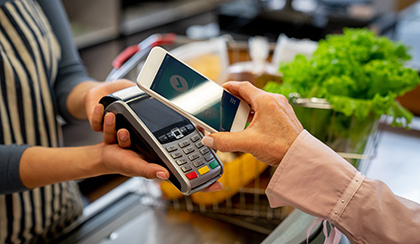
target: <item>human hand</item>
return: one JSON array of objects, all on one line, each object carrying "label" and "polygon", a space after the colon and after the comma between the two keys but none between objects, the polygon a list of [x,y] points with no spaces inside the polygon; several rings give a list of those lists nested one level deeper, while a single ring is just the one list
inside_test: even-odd
[{"label": "human hand", "polygon": [[158,164],[150,163],[145,160],[143,156],[134,151],[130,150],[131,144],[130,136],[127,129],[121,129],[116,132],[116,126],[115,115],[112,113],[103,114],[105,113],[103,105],[98,103],[101,98],[112,93],[136,85],[128,80],[117,80],[110,82],[99,82],[89,89],[86,95],[86,110],[91,126],[94,131],[103,131],[103,142],[99,145],[103,172],[108,173],[115,173],[124,175],[130,177],[135,176],[139,176],[151,179],[159,178],[165,180],[169,178],[169,174],[168,170]]},{"label": "human hand", "polygon": [[250,153],[259,160],[273,166],[277,166],[281,161],[291,145],[303,129],[291,106],[283,95],[270,93],[261,90],[255,87],[248,82],[228,82],[223,85],[228,91],[246,101],[251,107],[253,111],[250,118],[252,119],[250,125],[243,131],[234,133],[226,132],[213,133],[203,138],[202,143],[205,145],[224,152],[240,151]]},{"label": "human hand", "polygon": [[102,149],[101,154],[102,158],[101,162],[104,169],[109,173],[116,173],[131,177],[134,176],[139,176],[151,179],[159,178],[165,180],[169,179],[169,173],[167,169],[156,163],[146,161],[142,155],[130,149],[131,145],[130,135],[127,129],[121,129],[116,132],[116,126],[115,115],[112,113],[108,113],[104,116],[103,123],[103,141],[100,145]]},{"label": "human hand", "polygon": [[[150,179],[158,178],[163,180],[167,180],[170,174],[166,168],[158,164],[147,162],[140,154],[128,149],[131,147],[131,143],[129,131],[125,129],[120,129],[116,134],[115,119],[115,115],[112,113],[107,113],[104,118],[103,131],[104,141],[102,145],[103,147],[103,158],[104,166],[108,171],[121,174],[127,176],[141,176]],[[219,181],[202,190],[202,192],[208,192],[217,191],[222,189],[222,185]]]},{"label": "human hand", "polygon": [[104,109],[103,105],[99,103],[100,99],[105,96],[117,91],[130,87],[135,86],[133,82],[125,79],[116,80],[111,82],[97,82],[94,86],[90,88],[86,95],[86,101],[85,103],[87,116],[89,120],[91,126],[93,130],[98,132],[102,131],[103,127]]}]

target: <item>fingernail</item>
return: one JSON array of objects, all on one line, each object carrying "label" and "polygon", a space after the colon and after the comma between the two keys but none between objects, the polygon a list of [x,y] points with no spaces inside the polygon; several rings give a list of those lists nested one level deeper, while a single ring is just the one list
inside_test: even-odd
[{"label": "fingernail", "polygon": [[98,114],[101,113],[102,113],[102,106],[98,105],[96,105],[94,109],[94,112]]},{"label": "fingernail", "polygon": [[202,140],[201,142],[203,142],[201,143],[209,147],[213,147],[214,142],[214,138],[209,136],[205,136]]},{"label": "fingernail", "polygon": [[167,180],[168,179],[165,173],[166,172],[160,171],[159,171],[156,173],[156,177],[162,180]]},{"label": "fingernail", "polygon": [[112,125],[113,121],[113,120],[112,116],[108,115],[107,116],[106,114],[104,119],[106,124],[108,125]]},{"label": "fingernail", "polygon": [[214,191],[215,190],[216,191],[221,191],[223,188],[223,184],[219,182],[216,182],[215,187]]},{"label": "fingernail", "polygon": [[119,139],[123,141],[127,140],[128,139],[128,135],[127,131],[121,131],[119,134]]}]

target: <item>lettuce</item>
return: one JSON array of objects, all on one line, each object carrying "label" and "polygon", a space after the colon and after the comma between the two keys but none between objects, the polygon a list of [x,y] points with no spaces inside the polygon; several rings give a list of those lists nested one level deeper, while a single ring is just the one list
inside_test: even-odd
[{"label": "lettuce", "polygon": [[[411,58],[407,51],[407,47],[401,43],[392,41],[384,37],[379,37],[367,29],[344,29],[344,33],[340,35],[330,35],[320,41],[317,49],[310,59],[298,54],[292,62],[280,64],[279,70],[283,75],[282,83],[268,82],[263,90],[288,96],[292,93],[298,93],[302,97],[308,98],[312,97],[325,98],[332,105],[332,110],[313,109],[295,106],[295,112],[305,128],[314,135],[337,151],[363,153],[367,139],[381,115],[387,114],[394,118],[393,125],[408,127],[413,115],[396,101],[396,97],[400,96],[416,87],[420,82],[419,76],[416,70],[406,67],[406,62]],[[352,162],[356,166],[357,162]]]},{"label": "lettuce", "polygon": [[379,37],[367,29],[344,29],[344,35],[329,35],[325,40],[321,40],[317,49],[309,60],[302,55],[297,55],[293,61],[289,63],[281,64],[279,71],[283,74],[283,84],[270,82],[263,88],[267,91],[287,95],[293,92],[297,92],[303,97],[313,97],[326,98],[332,106],[335,111],[340,112],[348,116],[354,116],[360,120],[365,119],[369,116],[378,116],[385,114],[393,116],[395,125],[407,126],[413,117],[411,113],[399,105],[395,98],[415,88],[420,82],[419,76],[416,70],[406,67],[404,63],[411,58],[407,51],[407,47],[399,42],[394,42],[384,37]]}]

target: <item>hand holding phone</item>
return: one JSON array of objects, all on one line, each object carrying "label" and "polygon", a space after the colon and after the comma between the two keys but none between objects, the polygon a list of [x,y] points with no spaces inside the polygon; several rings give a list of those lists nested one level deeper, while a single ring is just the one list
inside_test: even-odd
[{"label": "hand holding phone", "polygon": [[137,85],[144,91],[178,112],[210,132],[218,132],[223,131],[236,132],[244,129],[251,109],[247,103],[233,95],[216,83],[212,81],[189,66],[176,58],[160,47],[155,47],[151,51],[137,79]]}]

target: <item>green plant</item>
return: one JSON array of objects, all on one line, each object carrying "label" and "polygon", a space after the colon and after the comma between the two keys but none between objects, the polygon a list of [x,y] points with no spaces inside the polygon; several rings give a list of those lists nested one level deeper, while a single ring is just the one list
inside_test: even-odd
[{"label": "green plant", "polygon": [[[406,61],[411,58],[407,51],[407,47],[401,43],[392,41],[385,37],[379,37],[367,29],[344,29],[344,33],[340,35],[330,35],[320,42],[312,57],[308,59],[302,55],[297,55],[292,62],[281,64],[279,70],[283,75],[283,83],[269,82],[263,89],[267,91],[282,94],[287,97],[290,93],[299,93],[301,97],[311,97],[326,98],[331,105],[334,115],[334,120],[331,119],[332,113],[318,113],[316,120],[322,122],[324,126],[315,126],[312,133],[324,142],[329,139],[340,138],[353,140],[353,145],[360,143],[366,137],[361,133],[366,133],[370,124],[384,114],[388,114],[394,118],[393,125],[407,127],[411,121],[413,115],[396,101],[396,97],[402,95],[408,91],[414,89],[420,82],[419,76],[417,71],[406,66]],[[311,127],[314,118],[306,109],[296,109],[297,114],[305,128]]]}]

